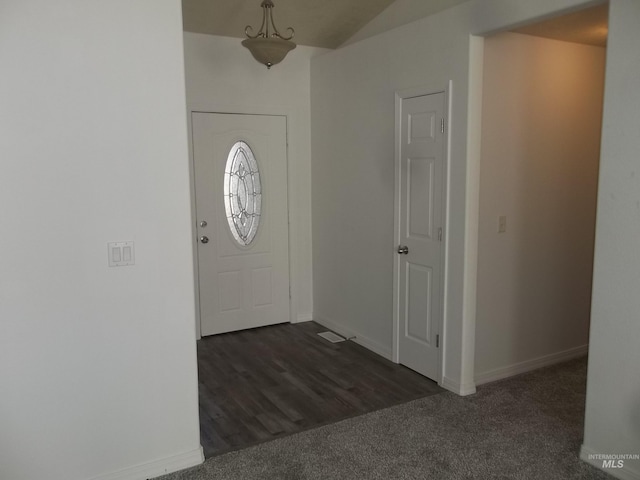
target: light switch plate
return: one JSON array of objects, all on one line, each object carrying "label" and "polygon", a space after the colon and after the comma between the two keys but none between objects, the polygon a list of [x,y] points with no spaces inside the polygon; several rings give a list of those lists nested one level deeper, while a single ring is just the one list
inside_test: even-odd
[{"label": "light switch plate", "polygon": [[110,267],[135,265],[134,245],[134,241],[125,241],[123,242],[112,242],[108,243],[108,259]]}]

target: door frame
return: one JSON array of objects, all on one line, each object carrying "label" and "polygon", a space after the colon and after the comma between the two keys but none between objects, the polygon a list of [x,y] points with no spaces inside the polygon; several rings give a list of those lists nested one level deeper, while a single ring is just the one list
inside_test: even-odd
[{"label": "door frame", "polygon": [[400,226],[401,204],[400,197],[402,180],[400,175],[401,157],[401,140],[402,106],[403,100],[427,95],[443,93],[445,98],[445,128],[442,213],[443,223],[443,239],[441,253],[442,270],[439,280],[441,285],[442,299],[439,319],[440,345],[438,368],[439,375],[437,381],[441,386],[444,378],[444,362],[446,345],[447,307],[447,293],[448,255],[449,221],[450,149],[451,105],[452,84],[450,80],[444,88],[434,88],[430,86],[422,86],[396,91],[395,96],[395,108],[394,187],[394,238],[393,253],[394,257],[393,266],[393,322],[392,359],[395,363],[399,363],[400,314],[399,309],[399,294],[400,262],[396,249],[400,242]]},{"label": "door frame", "polygon": [[293,275],[294,269],[292,252],[294,248],[292,243],[294,239],[292,234],[293,226],[291,211],[292,200],[290,192],[295,191],[291,186],[292,176],[290,170],[290,155],[289,144],[291,112],[286,109],[232,107],[210,104],[195,103],[188,105],[187,112],[188,143],[189,157],[190,196],[191,206],[191,228],[193,251],[193,269],[195,316],[195,325],[196,341],[201,339],[199,270],[197,241],[198,237],[197,222],[194,154],[192,119],[193,113],[204,113],[238,115],[271,116],[284,117],[286,126],[286,163],[287,179],[286,183],[287,193],[287,210],[289,247],[288,252],[288,269],[290,294],[289,299],[289,323],[296,323],[297,317],[293,307]]}]

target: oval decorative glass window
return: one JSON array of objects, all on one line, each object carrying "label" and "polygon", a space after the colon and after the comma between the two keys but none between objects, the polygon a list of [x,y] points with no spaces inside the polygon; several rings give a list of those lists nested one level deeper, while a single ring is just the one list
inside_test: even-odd
[{"label": "oval decorative glass window", "polygon": [[226,215],[230,230],[234,238],[240,245],[247,246],[253,241],[257,233],[261,217],[262,189],[258,165],[252,150],[246,142],[239,141],[234,144],[229,153],[226,164],[224,178],[224,199]]}]

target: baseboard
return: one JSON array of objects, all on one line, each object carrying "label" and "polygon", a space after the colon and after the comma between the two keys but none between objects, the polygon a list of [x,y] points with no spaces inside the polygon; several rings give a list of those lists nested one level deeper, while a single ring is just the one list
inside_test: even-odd
[{"label": "baseboard", "polygon": [[466,396],[471,395],[476,393],[476,384],[471,382],[464,384],[457,382],[444,376],[440,385],[441,387],[458,395],[462,396]]},{"label": "baseboard", "polygon": [[144,464],[131,467],[115,472],[95,477],[91,480],[144,480],[157,477],[195,466],[204,462],[204,456],[202,447],[192,451],[158,460]]},{"label": "baseboard", "polygon": [[313,318],[315,322],[362,346],[387,359],[392,361],[392,353],[391,348],[385,346],[371,339],[359,332],[336,322],[328,319],[322,315],[314,314]]},{"label": "baseboard", "polygon": [[312,313],[299,313],[296,318],[292,323],[301,323],[311,321],[313,320],[313,316]]},{"label": "baseboard", "polygon": [[[580,459],[589,464],[621,480],[640,480],[640,472],[632,468],[627,464],[628,460],[622,460],[625,462],[624,466],[617,468],[604,468],[603,462],[604,460],[600,458],[589,458],[601,455],[603,454],[583,444],[580,451]],[[610,452],[604,455],[610,455]],[[613,461],[617,462],[618,460]]]},{"label": "baseboard", "polygon": [[479,385],[499,380],[523,373],[570,360],[584,356],[588,354],[588,345],[584,345],[560,352],[544,356],[492,370],[475,375],[475,384]]}]

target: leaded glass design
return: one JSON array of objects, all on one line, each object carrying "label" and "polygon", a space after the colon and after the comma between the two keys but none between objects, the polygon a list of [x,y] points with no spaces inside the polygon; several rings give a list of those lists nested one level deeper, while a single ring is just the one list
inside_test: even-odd
[{"label": "leaded glass design", "polygon": [[240,245],[247,246],[252,242],[257,233],[261,217],[262,189],[258,165],[252,150],[245,141],[237,141],[229,152],[226,164],[224,178],[224,199],[226,215],[230,230],[234,238]]}]

